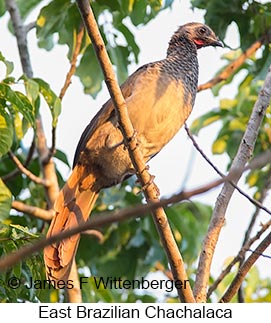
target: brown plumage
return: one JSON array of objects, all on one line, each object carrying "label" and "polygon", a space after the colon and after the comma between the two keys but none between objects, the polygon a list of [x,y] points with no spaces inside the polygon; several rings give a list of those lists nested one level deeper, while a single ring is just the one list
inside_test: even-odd
[{"label": "brown plumage", "polygon": [[[129,116],[137,135],[139,146],[146,162],[159,152],[173,137],[182,126],[191,112],[195,99],[198,80],[198,72],[197,49],[206,46],[222,46],[213,32],[208,26],[198,23],[190,23],[179,27],[170,40],[166,58],[162,60],[144,65],[131,75],[121,87],[122,92],[127,104]],[[123,144],[123,138],[120,130],[112,101],[108,100],[86,128],[81,137],[75,154],[72,174],[61,191],[55,205],[56,214],[50,226],[47,237],[79,225],[87,220],[101,189],[115,185],[121,182],[126,178],[134,174],[134,171],[128,153]],[[78,246],[80,235],[76,235],[45,248],[44,253],[47,274],[50,279],[68,279],[69,272]]]}]

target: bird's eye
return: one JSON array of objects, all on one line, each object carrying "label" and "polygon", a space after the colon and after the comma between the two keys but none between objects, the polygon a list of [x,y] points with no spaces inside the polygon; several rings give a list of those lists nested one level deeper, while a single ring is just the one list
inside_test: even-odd
[{"label": "bird's eye", "polygon": [[199,29],[199,33],[202,35],[206,33],[206,31],[207,31],[205,27],[200,27]]}]

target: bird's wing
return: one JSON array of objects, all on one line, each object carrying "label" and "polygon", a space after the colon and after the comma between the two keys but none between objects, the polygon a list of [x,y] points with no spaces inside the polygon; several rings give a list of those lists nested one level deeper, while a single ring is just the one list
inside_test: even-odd
[{"label": "bird's wing", "polygon": [[[122,84],[121,89],[122,93],[127,104],[129,116],[134,127],[142,144],[150,152],[143,152],[147,159],[157,153],[176,133],[182,125],[191,111],[191,97],[185,95],[184,86],[181,81],[175,79],[160,69],[160,61],[144,65],[136,71]],[[110,98],[91,121],[84,131],[77,147],[74,159],[74,167],[79,159],[80,153],[84,150],[86,146],[92,147],[95,143],[95,131],[109,120],[113,127],[117,128],[117,119],[113,103]],[[112,127],[112,136],[118,137]],[[93,143],[90,142],[93,138]]]},{"label": "bird's wing", "polygon": [[[102,107],[90,122],[85,129],[81,136],[78,144],[76,150],[73,163],[73,169],[78,161],[81,153],[85,148],[88,142],[94,133],[101,125],[110,120],[116,124],[117,124],[117,120],[114,105],[110,98]],[[121,89],[124,99],[126,99],[132,94],[135,81],[146,70],[148,65],[143,65],[127,78],[127,80],[121,85]]]},{"label": "bird's wing", "polygon": [[146,162],[156,154],[169,142],[182,126],[192,110],[193,97],[188,86],[182,81],[181,74],[176,77],[170,73],[170,66],[163,66],[151,65],[142,73],[141,77],[136,78],[132,94],[126,100],[130,119],[137,134],[138,139],[142,146],[142,152]]}]

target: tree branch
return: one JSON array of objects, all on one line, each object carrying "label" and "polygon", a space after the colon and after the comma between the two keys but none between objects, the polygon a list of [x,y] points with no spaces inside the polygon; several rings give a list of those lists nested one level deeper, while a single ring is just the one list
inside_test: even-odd
[{"label": "tree branch", "polygon": [[50,156],[50,152],[47,145],[42,123],[40,118],[36,120],[36,129],[37,143],[37,147],[39,158],[44,179],[50,179],[50,184],[45,191],[49,210],[52,209],[55,201],[59,193],[59,189],[55,166],[53,159],[50,157],[48,161],[48,156]]},{"label": "tree branch", "polygon": [[258,246],[248,258],[242,265],[239,269],[237,274],[231,283],[229,287],[220,301],[221,303],[225,303],[230,301],[236,293],[248,272],[267,247],[271,244],[271,233],[269,233],[266,237]]},{"label": "tree branch", "polygon": [[[134,130],[128,115],[126,103],[123,97],[117,81],[109,58],[107,53],[92,11],[88,0],[77,0],[78,7],[93,45],[104,74],[106,83],[117,113],[121,131],[122,131],[125,143],[128,149],[131,161],[137,173],[138,180],[143,188],[145,197],[148,203],[151,202],[158,201],[158,194],[156,185],[152,181],[152,177],[148,172],[142,157],[141,151],[138,148]],[[187,276],[182,258],[168,222],[165,212],[161,207],[153,211],[153,217],[163,246],[168,258],[173,275],[175,280],[186,280]],[[179,297],[182,302],[195,302],[190,285],[186,290],[179,289],[177,290]]]},{"label": "tree branch", "polygon": [[49,187],[50,183],[50,181],[39,177],[34,174],[25,167],[15,155],[12,151],[9,151],[8,154],[13,161],[16,165],[20,172],[27,176],[27,177],[35,183],[41,185],[42,185],[45,187]]},{"label": "tree branch", "polygon": [[68,88],[71,83],[71,79],[74,74],[76,70],[76,65],[78,56],[80,53],[82,41],[84,34],[84,25],[82,24],[80,24],[78,32],[76,37],[75,46],[72,57],[70,63],[70,68],[66,76],[64,84],[60,92],[59,97],[62,100]]},{"label": "tree branch", "polygon": [[[220,232],[225,220],[226,211],[235,188],[231,184],[226,182],[223,187],[217,199],[206,237],[205,238],[203,244],[202,251],[200,256],[198,269],[195,282],[194,293],[195,297],[198,302],[206,302],[206,291],[209,280],[210,269],[213,256]],[[236,155],[232,163],[229,173],[235,172],[232,181],[236,184],[240,178],[244,170],[246,164],[252,154],[259,129],[265,113],[270,101],[271,95],[271,70],[269,69],[264,84],[260,92],[257,100],[254,106],[245,132]]]},{"label": "tree branch", "polygon": [[27,37],[26,30],[20,15],[19,9],[15,0],[5,0],[5,4],[8,12],[9,12],[11,19],[12,24],[17,42],[21,63],[23,71],[27,76],[27,77],[32,78],[33,76],[33,72],[30,59],[27,42]]},{"label": "tree branch", "polygon": [[[263,203],[267,196],[271,187],[271,168],[270,168],[267,175],[265,182],[260,194],[259,202]],[[246,232],[245,233],[244,239],[242,245],[243,247],[249,239],[250,236],[254,226],[256,222],[256,220],[260,212],[260,208],[258,207],[257,207],[251,219],[250,223]]]},{"label": "tree branch", "polygon": [[[46,144],[45,136],[42,125],[42,121],[39,115],[36,121],[37,127],[37,145],[42,169],[45,180],[50,180],[50,185],[46,189],[47,200],[49,208],[50,209],[53,205],[59,190],[57,178],[55,170],[55,166],[53,161],[50,157],[48,160],[49,150]],[[28,49],[26,29],[21,18],[20,14],[19,9],[15,0],[5,0],[6,7],[9,12],[11,19],[12,24],[16,38],[19,51],[20,58],[23,71],[29,79],[33,77],[33,72],[31,64],[30,57]]]},{"label": "tree branch", "polygon": [[[271,157],[271,151],[267,151],[251,160],[251,161],[245,168],[244,166],[244,171],[251,169],[261,168],[265,166],[266,164],[270,163]],[[227,176],[221,172],[208,157],[204,152],[199,146],[191,132],[186,124],[185,125],[185,129],[189,138],[190,138],[193,144],[196,149],[207,162],[216,172],[219,175],[223,178]],[[256,200],[254,199],[250,196],[235,183],[233,181],[229,180],[228,182],[242,195],[258,208],[264,211],[268,214],[271,215],[271,210],[264,206],[261,201]]]},{"label": "tree branch", "polygon": [[[64,84],[62,88],[61,89],[59,96],[61,102],[67,90],[71,83],[71,79],[74,74],[76,70],[76,64],[78,56],[80,53],[81,46],[84,33],[84,31],[83,24],[80,24],[78,33],[77,34],[76,38],[75,47],[70,63],[70,68],[66,76]],[[50,158],[55,154],[56,138],[56,127],[52,127],[52,142],[48,157],[46,158]]]},{"label": "tree branch", "polygon": [[[111,212],[104,212],[95,217],[91,217],[89,221],[78,226],[70,230],[64,231],[49,238],[44,238],[33,244],[20,249],[15,253],[4,256],[0,260],[0,272],[6,270],[25,258],[51,244],[60,241],[78,233],[82,233],[91,229],[96,229],[116,222],[120,222],[136,217],[146,216],[151,211],[159,207],[163,207],[180,201],[189,199],[196,195],[204,193],[224,182],[224,179],[223,178],[190,191],[184,191],[174,195],[169,198],[154,202],[150,202],[147,204],[142,204],[137,206]],[[28,206],[22,203],[19,205],[20,202],[14,200],[14,208],[20,211],[25,212]],[[44,210],[33,207],[29,208],[30,214],[35,208],[37,212],[44,211]]]},{"label": "tree branch", "polygon": [[[25,162],[23,164],[24,167],[26,168],[29,164],[33,156],[35,149],[35,136],[34,134],[32,142],[27,155]],[[6,182],[17,176],[20,172],[18,168],[15,169],[9,173],[1,177],[1,179],[5,182]]]},{"label": "tree branch", "polygon": [[262,39],[256,41],[243,53],[235,60],[228,65],[226,67],[223,71],[216,76],[214,78],[207,82],[198,86],[198,92],[211,88],[222,81],[227,80],[238,68],[242,66],[246,59],[252,56],[263,44],[265,40],[265,37],[260,38]]},{"label": "tree branch", "polygon": [[242,259],[244,258],[245,254],[256,240],[260,239],[261,235],[271,226],[271,221],[270,219],[267,223],[263,224],[261,229],[257,232],[255,236],[247,240],[246,242],[239,251],[237,255],[234,258],[221,273],[218,277],[210,287],[208,291],[207,297],[208,299],[211,295],[216,289],[220,283],[230,272],[234,265]]},{"label": "tree branch", "polygon": [[53,217],[55,212],[51,209],[52,210],[45,210],[41,208],[30,205],[28,205],[22,202],[14,200],[13,202],[12,200],[12,208],[20,212],[22,212],[43,220],[46,221],[50,221]]},{"label": "tree branch", "polygon": [[27,33],[36,27],[36,21],[35,21],[28,23],[25,27],[25,32]]},{"label": "tree branch", "polygon": [[[250,236],[255,225],[256,221],[260,214],[261,209],[257,207],[254,213],[251,218],[249,225],[245,233],[244,239],[241,247],[248,250],[250,246],[251,245],[247,246],[247,242],[250,241]],[[271,167],[269,167],[269,169],[262,189],[261,189],[259,201],[261,204],[265,200],[267,196],[271,186]],[[238,302],[243,304],[244,300],[244,296],[243,294],[242,283],[238,291]],[[242,265],[245,260],[245,254],[244,252],[243,257],[240,258],[239,263],[239,267],[242,266]]]}]

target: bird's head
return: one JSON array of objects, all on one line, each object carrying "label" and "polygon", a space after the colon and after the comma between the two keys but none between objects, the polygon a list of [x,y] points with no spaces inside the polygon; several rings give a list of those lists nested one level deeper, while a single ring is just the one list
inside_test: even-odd
[{"label": "bird's head", "polygon": [[218,46],[223,47],[222,43],[220,41],[211,28],[204,24],[192,22],[193,23],[188,23],[179,27],[172,37],[169,46],[178,46],[178,44],[182,44],[184,40],[185,41],[191,43],[195,45],[197,49],[208,46]]}]

